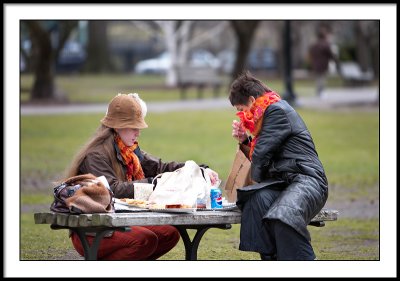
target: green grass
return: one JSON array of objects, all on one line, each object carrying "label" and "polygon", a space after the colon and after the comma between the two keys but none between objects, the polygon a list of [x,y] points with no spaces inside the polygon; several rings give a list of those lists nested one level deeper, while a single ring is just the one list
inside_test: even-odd
[{"label": "green grass", "polygon": [[[180,91],[175,88],[170,88],[166,86],[165,77],[160,75],[146,75],[124,74],[118,74],[112,75],[108,74],[100,75],[60,75],[56,77],[55,82],[56,88],[67,98],[69,102],[76,103],[107,103],[118,93],[139,93],[142,98],[148,102],[153,101],[161,101],[176,100],[180,99]],[[33,84],[33,75],[25,74],[21,76],[21,101],[25,102],[29,100],[29,91]],[[187,92],[187,99],[197,98],[197,89],[193,88],[189,88]],[[204,89],[204,98],[211,97],[213,93],[212,89],[208,87]],[[226,95],[227,89],[227,82],[225,82],[220,91],[220,95]],[[223,81],[228,79],[224,76]]]},{"label": "green grass", "polygon": [[[105,74],[101,75],[85,74],[72,74],[68,75],[58,75],[55,79],[55,84],[58,90],[72,103],[107,103],[118,93],[130,93],[136,92],[140,94],[143,99],[147,101],[176,100],[180,99],[180,93],[179,89],[166,87],[165,76],[159,75],[118,74]],[[294,81],[294,93],[299,96],[311,96],[315,95],[315,87],[313,79],[304,79]],[[29,92],[33,84],[33,76],[30,74],[22,74],[20,79],[21,93],[21,101],[25,102],[29,101]],[[269,77],[264,75],[260,75],[260,79],[268,85],[272,89],[282,94],[284,90],[284,84],[281,79],[274,77]],[[223,83],[219,93],[222,96],[228,96],[228,86],[230,78],[226,76],[222,76]],[[327,81],[327,87],[337,87],[342,86],[341,81],[336,78],[329,78]],[[187,94],[187,99],[192,99],[197,97],[197,90],[194,88],[189,88]],[[204,98],[212,97],[213,93],[212,88],[204,88]]]},{"label": "green grass", "polygon": [[[379,155],[378,112],[325,112],[298,110],[312,133],[320,158],[326,170],[330,184],[356,189],[357,195],[367,195],[363,188],[376,184],[379,177]],[[230,125],[235,116],[233,110],[210,111],[178,112],[155,114],[149,114],[146,120],[150,127],[141,131],[140,141],[141,148],[146,151],[167,161],[175,160],[180,161],[191,160],[209,165],[218,172],[223,180],[227,177],[237,144],[230,136],[231,131]],[[87,115],[57,115],[50,118],[46,116],[21,116],[21,171],[24,178],[36,177],[51,180],[55,180],[67,166],[75,153],[94,132],[103,114],[91,114]]]},{"label": "green grass", "polygon": [[[309,226],[308,228],[312,237],[312,244],[316,255],[319,260],[379,260],[379,221],[376,219],[364,220],[340,219],[335,222],[326,222],[326,226],[321,228]],[[210,229],[204,235],[199,245],[198,256],[198,260],[260,260],[259,253],[238,251],[240,229],[240,225],[233,225],[231,230]],[[164,256],[159,260],[184,260],[184,249],[183,242],[180,240],[177,246]],[[189,231],[190,237],[194,236],[195,231]]]},{"label": "green grass", "polygon": [[[326,222],[326,226],[322,228],[309,226],[309,230],[312,238],[312,243],[315,253],[319,260],[379,260],[379,223],[378,219],[344,219],[340,218],[337,222]],[[31,225],[30,231],[21,231],[21,260],[55,260],[61,258],[69,250],[73,248],[71,242],[68,238],[68,230],[49,231],[49,225],[32,225],[33,213],[28,213],[21,216],[21,225]],[[240,230],[240,225],[233,225],[231,230],[211,229],[204,234],[198,249],[198,260],[259,260],[259,254],[252,252],[246,252],[238,250]],[[185,254],[182,238],[174,249],[159,259],[161,260],[184,260]],[[194,238],[195,230],[189,230],[188,232],[191,238]]]},{"label": "green grass", "polygon": [[377,194],[369,194],[370,188],[378,183],[379,179],[379,112],[348,111],[336,112],[325,112],[307,111],[299,110],[300,115],[303,117],[312,135],[321,160],[323,164],[331,186],[345,186],[351,194],[352,197],[367,197],[374,200]]},{"label": "green grass", "polygon": [[61,258],[72,247],[72,243],[68,236],[68,230],[51,230],[48,224],[44,225],[34,224],[32,222],[34,217],[32,213],[22,213],[21,216],[20,249],[21,247],[20,258],[22,260],[56,260]]},{"label": "green grass", "polygon": [[[379,178],[379,117],[377,112],[330,112],[298,110],[311,131],[318,151],[325,168],[331,188],[329,200],[333,206],[337,202],[354,198],[370,200],[379,198],[376,189]],[[72,115],[39,116],[21,116],[21,202],[23,206],[42,204],[47,211],[52,200],[52,181],[58,179],[76,152],[94,132],[104,114],[78,114]],[[231,137],[230,125],[234,115],[234,110],[222,110],[218,111],[203,111],[160,113],[152,113],[146,118],[149,128],[142,130],[140,138],[141,148],[166,161],[180,161],[191,160],[209,165],[220,174],[221,179],[226,179],[234,156],[236,144]],[[320,229],[311,227],[314,247],[319,259],[328,260],[378,260],[377,242],[379,225],[377,220],[353,220],[339,218],[338,222],[327,222],[327,226]],[[61,258],[72,247],[65,230],[50,231],[49,225],[34,225],[33,213],[22,213],[21,218],[21,260],[44,260]],[[231,230],[212,229],[207,231],[199,247],[198,258],[204,260],[222,259],[237,260],[258,260],[258,255],[254,253],[238,251],[239,226],[235,224]],[[179,241],[179,245],[161,259],[178,260],[184,259],[183,244]]]},{"label": "green grass", "polygon": [[312,244],[317,256],[321,260],[379,260],[379,219],[345,219],[339,217],[338,221],[334,222],[326,222],[326,226],[322,228],[313,227],[309,227],[312,239]]}]

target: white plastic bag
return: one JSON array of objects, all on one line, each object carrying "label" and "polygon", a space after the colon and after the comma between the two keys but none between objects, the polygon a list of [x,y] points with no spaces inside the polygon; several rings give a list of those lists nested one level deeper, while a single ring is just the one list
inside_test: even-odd
[{"label": "white plastic bag", "polygon": [[154,178],[153,183],[157,178],[157,184],[155,189],[149,197],[149,201],[160,205],[175,204],[180,204],[196,208],[198,198],[199,200],[207,200],[210,196],[211,180],[205,171],[204,173],[204,177],[200,166],[198,166],[193,160],[188,160],[183,167],[171,172],[166,172],[159,175]]}]

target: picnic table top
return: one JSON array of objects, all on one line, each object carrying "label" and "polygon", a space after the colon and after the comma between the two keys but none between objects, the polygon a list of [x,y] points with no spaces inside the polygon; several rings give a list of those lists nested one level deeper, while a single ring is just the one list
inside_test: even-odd
[{"label": "picnic table top", "polygon": [[[48,212],[34,213],[35,224],[49,224],[70,227],[120,227],[138,225],[196,225],[239,224],[241,221],[241,213],[239,210],[219,211],[199,211],[188,213],[143,212],[111,213],[85,214],[78,215]],[[332,221],[337,220],[338,211],[324,209],[312,219],[312,222],[325,221]]]}]

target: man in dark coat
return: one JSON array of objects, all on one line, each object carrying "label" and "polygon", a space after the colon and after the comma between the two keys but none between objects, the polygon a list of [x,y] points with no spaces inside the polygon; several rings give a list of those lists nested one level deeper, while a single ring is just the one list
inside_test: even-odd
[{"label": "man in dark coat", "polygon": [[315,260],[315,256],[307,226],[311,220],[324,206],[328,196],[328,184],[322,164],[319,159],[311,135],[302,119],[294,109],[275,92],[271,90],[248,72],[235,79],[231,86],[229,99],[231,103],[238,111],[237,115],[241,122],[234,121],[232,134],[240,143],[240,148],[248,157],[251,161],[251,176],[255,184],[237,190],[237,204],[242,211],[242,217],[239,250],[259,252],[262,259],[295,260]]}]

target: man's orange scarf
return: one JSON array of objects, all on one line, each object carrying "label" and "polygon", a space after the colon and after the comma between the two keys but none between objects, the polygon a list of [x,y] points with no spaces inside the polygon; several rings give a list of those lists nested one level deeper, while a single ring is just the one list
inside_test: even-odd
[{"label": "man's orange scarf", "polygon": [[262,126],[263,116],[265,111],[269,105],[281,100],[280,96],[276,92],[270,91],[272,92],[266,92],[262,95],[257,98],[252,106],[249,110],[237,112],[236,115],[240,118],[242,126],[252,134],[253,138],[250,145],[250,152],[249,156],[251,161],[253,151],[255,146]]},{"label": "man's orange scarf", "polygon": [[120,150],[121,155],[127,167],[126,178],[127,181],[138,180],[142,179],[145,177],[139,160],[137,156],[134,152],[134,151],[138,146],[138,142],[135,142],[134,145],[129,147],[124,144],[122,140],[118,134],[115,134],[115,141],[118,146]]}]

